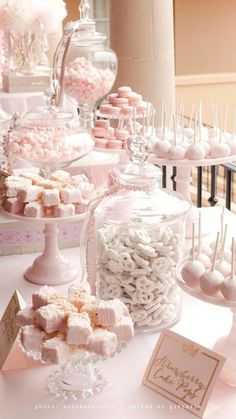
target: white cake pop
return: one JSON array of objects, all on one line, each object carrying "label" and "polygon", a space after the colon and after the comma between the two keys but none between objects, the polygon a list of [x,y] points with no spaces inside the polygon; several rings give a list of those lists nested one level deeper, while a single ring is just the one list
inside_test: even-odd
[{"label": "white cake pop", "polygon": [[190,287],[193,288],[197,288],[199,284],[199,279],[201,275],[205,272],[205,268],[203,264],[199,261],[195,259],[195,226],[193,222],[192,231],[192,242],[191,257],[191,261],[186,262],[182,268],[181,273],[183,281]]},{"label": "white cake pop", "polygon": [[231,268],[231,272],[229,277],[223,280],[222,284],[221,285],[220,290],[226,300],[235,301],[236,301],[236,277],[234,274],[234,263],[235,263],[233,255],[234,253],[234,238],[232,238],[232,249]]},{"label": "white cake pop", "polygon": [[168,156],[168,152],[171,147],[171,143],[169,141],[157,140],[155,143],[154,148],[153,146],[154,154],[159,158],[166,158]]},{"label": "white cake pop", "polygon": [[218,246],[219,238],[219,233],[217,233],[217,237],[215,245],[215,249],[212,264],[211,270],[207,271],[200,276],[199,281],[200,287],[203,292],[208,295],[214,295],[219,291],[222,281],[223,283],[224,278],[222,274],[218,271],[215,269],[216,255]]},{"label": "white cake pop", "polygon": [[220,253],[221,251],[220,259],[216,264],[216,269],[225,277],[229,276],[231,272],[231,267],[230,263],[225,260],[224,259],[225,247],[227,232],[227,223],[225,226],[224,232],[223,243],[221,243]]},{"label": "white cake pop", "polygon": [[209,256],[203,252],[202,251],[202,225],[201,212],[199,212],[198,223],[198,249],[197,254],[195,257],[195,259],[199,261],[203,264],[206,269],[210,268],[211,264],[211,260]]}]

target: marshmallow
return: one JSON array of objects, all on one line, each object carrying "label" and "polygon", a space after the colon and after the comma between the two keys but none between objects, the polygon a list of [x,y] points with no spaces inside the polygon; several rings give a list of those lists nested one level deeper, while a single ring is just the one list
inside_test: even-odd
[{"label": "marshmallow", "polygon": [[66,188],[65,188],[60,191],[60,195],[61,201],[65,204],[69,204],[73,203],[78,202],[81,200],[81,191],[76,188],[72,187],[68,187]]},{"label": "marshmallow", "polygon": [[41,204],[37,202],[32,202],[27,204],[26,204],[24,208],[24,216],[29,217],[36,218],[40,218],[44,215],[43,208]]},{"label": "marshmallow", "polygon": [[117,347],[117,338],[116,334],[107,330],[101,329],[103,328],[99,328],[94,331],[93,331],[89,337],[88,346],[88,350],[94,352],[99,355],[104,356],[111,356],[116,351]]},{"label": "marshmallow", "polygon": [[53,338],[45,341],[42,345],[42,353],[41,357],[42,361],[46,363],[57,364],[61,364],[67,360],[69,358],[70,354],[70,349],[64,341],[62,337],[58,336],[57,336]]},{"label": "marshmallow", "polygon": [[41,352],[41,348],[46,335],[42,330],[37,327],[33,325],[28,325],[21,327],[21,337],[20,335],[22,345],[27,352],[37,352],[35,353]]},{"label": "marshmallow", "polygon": [[67,323],[66,336],[66,342],[67,344],[76,345],[84,345],[88,344],[89,338],[93,330],[91,326],[91,322],[89,317],[87,313],[70,313],[68,317]]}]

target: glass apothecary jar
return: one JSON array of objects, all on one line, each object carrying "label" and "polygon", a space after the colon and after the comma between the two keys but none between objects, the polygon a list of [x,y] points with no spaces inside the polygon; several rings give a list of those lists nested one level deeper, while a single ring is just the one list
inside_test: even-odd
[{"label": "glass apothecary jar", "polygon": [[94,143],[90,132],[80,127],[79,121],[68,111],[60,107],[50,104],[38,108],[28,113],[16,116],[13,129],[9,131],[7,141],[8,155],[25,160],[37,167],[42,167],[54,169],[61,167],[65,167],[89,153],[93,149]]},{"label": "glass apothecary jar", "polygon": [[102,201],[95,211],[95,225],[97,244],[97,294],[104,299],[119,298],[126,304],[137,329],[143,331],[155,330],[170,326],[179,319],[181,312],[181,292],[176,284],[175,273],[176,266],[183,256],[185,232],[185,217],[190,208],[190,204],[177,195],[162,189],[156,182],[138,190],[136,184],[134,190],[122,190],[117,193],[107,197]]},{"label": "glass apothecary jar", "polygon": [[76,22],[72,22],[67,25],[65,29],[65,34],[58,47],[54,61],[54,68],[55,78],[58,80],[64,94],[75,100],[78,106],[82,125],[87,128],[91,127],[93,123],[93,109],[97,101],[107,95],[112,88],[116,78],[117,68],[117,59],[116,55],[112,50],[105,46],[105,42],[107,38],[104,34],[96,32],[95,22],[89,18],[90,5],[88,0],[81,0],[79,8],[80,10],[80,20]]}]

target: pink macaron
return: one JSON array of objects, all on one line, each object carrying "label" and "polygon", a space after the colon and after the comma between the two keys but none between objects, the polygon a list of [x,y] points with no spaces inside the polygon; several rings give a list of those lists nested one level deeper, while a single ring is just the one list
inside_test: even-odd
[{"label": "pink macaron", "polygon": [[99,139],[96,139],[95,143],[95,147],[98,148],[106,149],[108,146],[109,140],[107,139],[101,138],[97,138]]},{"label": "pink macaron", "polygon": [[119,88],[118,89],[118,97],[121,98],[128,98],[131,94],[132,93],[132,89],[128,86],[123,86]]},{"label": "pink macaron", "polygon": [[114,98],[115,100],[118,96],[118,94],[116,93],[112,93],[108,96],[108,100],[109,104],[110,104],[114,105],[113,104]]},{"label": "pink macaron", "polygon": [[98,127],[94,127],[92,130],[92,132],[94,136],[94,137],[99,138],[104,138],[106,134],[106,130],[104,128]]},{"label": "pink macaron", "polygon": [[129,105],[131,106],[135,106],[141,102],[142,100],[142,95],[136,93],[132,93],[129,97]]},{"label": "pink macaron", "polygon": [[100,120],[96,120],[95,123],[95,127],[97,127],[107,129],[109,128],[110,124],[109,120],[102,119]]},{"label": "pink macaron", "polygon": [[112,105],[107,103],[103,103],[103,105],[102,103],[99,109],[101,113],[107,114],[109,113],[111,108],[112,108]]},{"label": "pink macaron", "polygon": [[122,149],[123,147],[123,142],[119,140],[110,140],[108,144],[108,148],[111,149]]},{"label": "pink macaron", "polygon": [[125,107],[129,105],[129,101],[128,98],[120,97],[118,97],[114,99],[113,102],[114,106],[120,107],[121,108]]},{"label": "pink macaron", "polygon": [[111,106],[108,112],[107,113],[108,116],[110,116],[118,118],[120,117],[121,108],[116,106]]},{"label": "pink macaron", "polygon": [[131,118],[133,117],[133,107],[129,106],[124,106],[126,107],[121,108],[121,116]]}]

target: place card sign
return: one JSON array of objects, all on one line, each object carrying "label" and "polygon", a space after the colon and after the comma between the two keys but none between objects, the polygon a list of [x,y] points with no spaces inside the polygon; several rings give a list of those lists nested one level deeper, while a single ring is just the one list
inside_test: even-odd
[{"label": "place card sign", "polygon": [[16,316],[17,312],[25,307],[25,303],[20,293],[16,290],[10,300],[2,317],[0,321],[0,369],[2,370],[7,359],[10,353],[19,331],[19,328],[16,323]]},{"label": "place card sign", "polygon": [[202,417],[205,411],[210,396],[215,384],[217,378],[223,366],[225,361],[224,357],[192,341],[169,330],[164,330],[161,335],[154,350],[144,375],[143,384],[175,403],[181,406],[197,416]]}]

